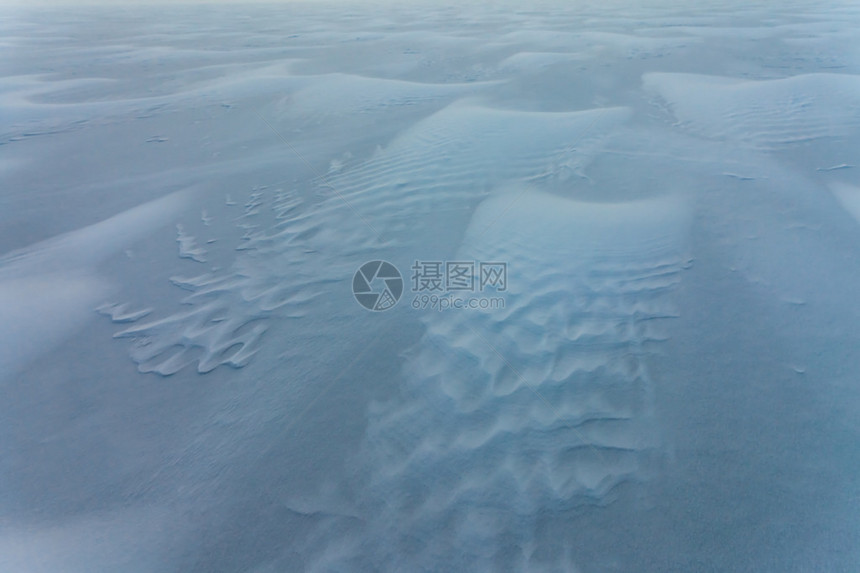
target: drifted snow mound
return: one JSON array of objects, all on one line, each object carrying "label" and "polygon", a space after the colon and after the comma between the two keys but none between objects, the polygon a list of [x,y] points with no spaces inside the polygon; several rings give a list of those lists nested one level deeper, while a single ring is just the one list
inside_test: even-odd
[{"label": "drifted snow mound", "polygon": [[508,181],[526,179],[537,181],[564,181],[571,178],[584,177],[583,170],[601,150],[608,135],[628,121],[632,112],[626,107],[609,107],[567,112],[538,112],[490,107],[471,100],[461,100],[415,124],[357,169],[340,173],[328,178],[328,184],[340,194],[332,200],[338,209],[345,199],[380,230],[410,231],[416,218],[422,219],[439,211],[464,206]]},{"label": "drifted snow mound", "polygon": [[688,208],[684,200],[670,197],[624,203],[584,203],[541,192],[530,192],[517,201],[518,194],[493,196],[477,208],[458,254],[458,259],[508,262],[508,285],[504,310],[434,312],[425,319],[426,333],[407,358],[402,396],[372,409],[361,463],[366,465],[370,492],[360,511],[368,518],[351,547],[328,543],[320,552],[316,570],[469,571],[574,570],[577,549],[570,541],[571,525],[560,531],[537,531],[537,522],[547,513],[568,511],[580,516],[616,500],[624,488],[638,489],[657,473],[666,453],[654,415],[648,360],[665,336],[660,326],[677,315],[671,297],[686,261]]},{"label": "drifted snow mound", "polygon": [[[161,227],[190,201],[193,193],[187,190],[174,193],[131,209],[99,222],[46,240],[22,249],[0,256],[0,341],[0,380],[13,375],[34,359],[50,352],[91,318],[92,308],[111,291],[111,282],[97,272],[98,265],[106,259]],[[127,320],[135,314],[116,309],[115,321]]]},{"label": "drifted snow mound", "polygon": [[682,127],[704,137],[739,142],[761,150],[779,149],[787,145],[823,138],[850,135],[860,128],[860,77],[852,75],[828,74],[806,74],[782,79],[757,81],[684,73],[648,73],[643,76],[643,88],[663,99]]}]

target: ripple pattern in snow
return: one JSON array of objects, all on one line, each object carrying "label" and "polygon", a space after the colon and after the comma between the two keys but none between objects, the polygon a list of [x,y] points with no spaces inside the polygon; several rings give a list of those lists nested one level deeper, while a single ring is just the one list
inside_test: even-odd
[{"label": "ripple pattern in snow", "polygon": [[660,96],[668,105],[682,127],[698,135],[714,139],[734,141],[762,150],[780,149],[786,146],[823,138],[832,138],[853,134],[860,126],[860,76],[823,73],[801,75],[775,80],[746,80],[694,74],[664,73],[647,73],[642,77],[645,89]]},{"label": "ripple pattern in snow", "polygon": [[[320,183],[326,199],[310,206],[299,192],[278,190],[267,199],[267,190],[253,191],[235,222],[244,231],[229,268],[189,278],[175,277],[170,280],[179,287],[193,292],[182,299],[183,310],[117,332],[116,337],[133,339],[131,354],[141,371],[170,375],[193,363],[202,374],[221,364],[242,368],[255,353],[271,318],[298,318],[311,310],[311,302],[326,285],[352,275],[356,264],[410,244],[410,233],[419,219],[424,226],[443,221],[438,214],[451,211],[464,212],[494,185],[509,180],[558,183],[579,175],[599,150],[601,142],[630,115],[624,107],[561,113],[520,112],[465,103],[449,107],[420,122],[357,168],[335,172]],[[179,256],[200,264],[207,261],[208,253],[182,224],[177,225]]]},{"label": "ripple pattern in snow", "polygon": [[[686,263],[689,216],[686,202],[673,196],[618,204],[580,202],[542,192],[531,192],[513,214],[509,208],[514,196],[503,194],[489,199],[477,209],[457,257],[508,262],[511,269],[506,309],[500,311],[433,313],[425,321],[426,333],[407,359],[402,399],[378,405],[372,410],[363,459],[370,471],[371,521],[366,537],[345,563],[320,565],[320,570],[350,566],[367,559],[374,570],[424,570],[517,571],[549,566],[536,557],[535,519],[544,511],[581,510],[610,503],[624,486],[646,484],[657,472],[666,453],[654,415],[653,388],[647,362],[665,337],[662,324],[678,315],[671,298]],[[569,554],[551,564],[552,570],[570,570]],[[565,531],[548,536],[564,538]]]}]

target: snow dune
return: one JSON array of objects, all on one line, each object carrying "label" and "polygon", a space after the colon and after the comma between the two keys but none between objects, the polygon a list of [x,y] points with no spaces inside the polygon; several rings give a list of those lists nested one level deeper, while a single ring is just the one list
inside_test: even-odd
[{"label": "snow dune", "polygon": [[[858,561],[858,463],[860,235],[860,70],[851,32],[860,22],[854,5],[752,5],[722,0],[689,7],[665,2],[551,5],[302,3],[0,9],[0,46],[13,55],[0,62],[0,506],[0,571],[138,572],[327,571],[852,571]],[[505,263],[506,289],[447,294],[502,299],[498,308],[423,310],[415,276],[418,261]],[[388,311],[369,312],[352,293],[356,270],[381,259],[400,269],[402,298]]]},{"label": "snow dune", "polygon": [[703,136],[721,140],[732,140],[757,149],[770,150],[823,138],[834,138],[854,134],[860,124],[860,76],[835,74],[805,74],[783,79],[758,81],[691,74],[661,73],[648,73],[643,78],[643,86],[647,90],[657,94],[666,101],[681,127]]},{"label": "snow dune", "polygon": [[189,192],[179,192],[132,209],[101,222],[8,254],[0,260],[0,337],[4,342],[0,351],[0,378],[10,377],[32,360],[50,350],[92,317],[92,311],[110,292],[110,282],[96,273],[98,264],[168,223],[189,201]]},{"label": "snow dune", "polygon": [[[506,308],[493,314],[436,313],[425,320],[426,331],[404,365],[406,381],[401,397],[373,407],[362,459],[370,476],[371,518],[353,554],[334,565],[325,554],[319,568],[353,567],[370,551],[374,567],[389,570],[403,568],[464,567],[471,570],[491,570],[503,554],[507,570],[528,570],[541,567],[571,568],[577,565],[560,548],[570,549],[571,539],[562,533],[552,540],[539,537],[536,526],[546,508],[588,515],[593,508],[612,503],[627,486],[651,480],[665,455],[653,402],[654,390],[648,370],[649,354],[665,339],[660,324],[677,316],[670,297],[680,279],[688,247],[689,209],[682,198],[666,197],[630,203],[587,203],[532,190],[513,211],[516,193],[490,197],[477,208],[456,257],[461,260],[507,261],[512,270]],[[416,535],[428,539],[424,544],[413,544]]]}]

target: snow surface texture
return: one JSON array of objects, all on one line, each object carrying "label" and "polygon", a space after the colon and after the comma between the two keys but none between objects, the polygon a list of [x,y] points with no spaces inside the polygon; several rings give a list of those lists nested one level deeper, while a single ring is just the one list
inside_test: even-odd
[{"label": "snow surface texture", "polygon": [[[253,354],[270,317],[300,317],[309,303],[323,292],[327,283],[335,283],[358,262],[350,250],[366,258],[386,252],[384,241],[374,233],[405,233],[420,219],[445,210],[463,210],[479,190],[500,182],[528,177],[562,179],[576,174],[593,154],[600,134],[629,115],[624,109],[547,114],[497,110],[481,106],[456,105],[432,115],[373,156],[362,166],[344,173],[334,172],[326,180],[325,186],[338,194],[306,213],[300,196],[278,189],[270,205],[266,205],[264,189],[252,194],[238,218],[243,233],[236,258],[229,269],[192,277],[172,277],[173,284],[194,293],[182,301],[191,308],[162,319],[152,319],[120,331],[116,336],[137,339],[131,354],[141,371],[172,375],[188,363],[196,363],[199,373],[207,372],[221,364],[243,367]],[[206,252],[180,224],[178,231],[179,256],[206,263]],[[268,207],[274,224],[259,225],[261,209]],[[579,149],[564,145],[576,135]],[[331,244],[343,244],[343,249],[329,254]]]},{"label": "snow surface texture", "polygon": [[[0,46],[13,55],[0,62],[0,439],[0,571],[584,571],[854,571],[860,560],[860,385],[860,177],[860,54],[854,43],[860,12],[853,4],[762,6],[721,1],[690,8],[647,2],[585,6],[287,4],[53,9],[0,7]],[[506,262],[508,288],[471,294],[503,298],[503,309],[423,309],[410,281],[414,261]],[[373,259],[391,261],[403,275],[405,292],[391,310],[369,313],[352,297],[353,273]]]},{"label": "snow surface texture", "polygon": [[653,411],[653,389],[645,361],[664,336],[658,324],[677,315],[669,299],[684,265],[688,217],[683,201],[673,198],[609,204],[583,203],[544,193],[532,193],[514,214],[508,208],[516,195],[501,194],[478,206],[456,260],[507,261],[515,271],[505,310],[494,315],[433,314],[425,322],[426,331],[406,362],[403,398],[373,408],[362,460],[368,464],[371,519],[356,548],[346,555],[324,552],[318,570],[385,569],[531,570],[575,567],[568,539],[545,539],[535,530],[541,511],[610,504],[619,485],[646,480],[659,467],[662,446]]},{"label": "snow surface texture", "polygon": [[783,146],[823,138],[844,137],[855,133],[860,125],[860,77],[837,74],[805,74],[783,79],[760,81],[743,80],[690,74],[652,73],[644,75],[644,87],[657,93],[666,99],[682,127],[686,127],[698,134],[720,140],[733,140],[763,149],[777,149]]}]

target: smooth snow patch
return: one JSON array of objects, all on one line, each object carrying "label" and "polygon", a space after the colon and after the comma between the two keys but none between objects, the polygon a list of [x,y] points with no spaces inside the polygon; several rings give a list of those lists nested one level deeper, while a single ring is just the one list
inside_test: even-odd
[{"label": "smooth snow patch", "polygon": [[830,184],[830,188],[833,193],[839,202],[848,213],[860,223],[860,187],[844,183],[836,182]]}]

